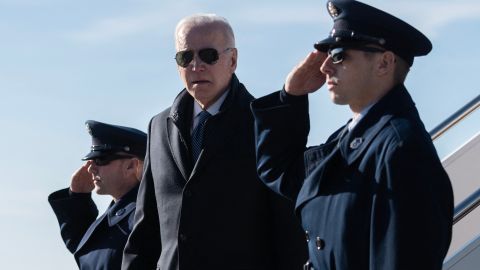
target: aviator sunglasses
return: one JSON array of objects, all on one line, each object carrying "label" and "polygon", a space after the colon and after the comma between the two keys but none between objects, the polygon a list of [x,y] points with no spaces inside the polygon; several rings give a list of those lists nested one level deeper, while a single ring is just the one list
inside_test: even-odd
[{"label": "aviator sunglasses", "polygon": [[99,157],[92,159],[93,163],[97,166],[105,166],[109,164],[113,161],[116,160],[123,159],[127,159],[134,158],[134,156],[111,154],[113,155],[108,155]]},{"label": "aviator sunglasses", "polygon": [[[215,64],[219,58],[219,54],[220,54],[216,49],[212,48],[206,48],[202,49],[197,52],[200,59],[205,63],[211,65]],[[185,68],[186,67],[190,64],[194,57],[194,51],[192,50],[183,50],[185,51],[180,51],[176,53],[175,57],[176,63],[180,66]],[[232,49],[233,48],[228,48],[223,51],[220,53],[224,53]]]},{"label": "aviator sunglasses", "polygon": [[379,48],[363,46],[356,46],[354,47],[338,47],[332,48],[328,50],[328,54],[332,59],[332,63],[334,64],[338,64],[342,62],[345,58],[345,51],[349,49],[375,53],[382,53],[386,51],[386,50]]}]

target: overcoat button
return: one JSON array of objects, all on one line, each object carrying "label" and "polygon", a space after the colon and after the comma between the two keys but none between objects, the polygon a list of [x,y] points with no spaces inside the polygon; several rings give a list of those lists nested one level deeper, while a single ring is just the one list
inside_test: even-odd
[{"label": "overcoat button", "polygon": [[192,192],[189,190],[185,190],[184,195],[187,197],[191,197],[192,196]]},{"label": "overcoat button", "polygon": [[306,242],[308,243],[310,240],[309,236],[309,232],[307,231],[305,231]]},{"label": "overcoat button", "polygon": [[319,237],[316,237],[316,242],[317,250],[322,250],[324,248],[325,244],[323,240]]},{"label": "overcoat button", "polygon": [[124,214],[126,210],[124,209],[126,208],[123,208],[119,210],[115,213],[116,216],[120,216]]}]

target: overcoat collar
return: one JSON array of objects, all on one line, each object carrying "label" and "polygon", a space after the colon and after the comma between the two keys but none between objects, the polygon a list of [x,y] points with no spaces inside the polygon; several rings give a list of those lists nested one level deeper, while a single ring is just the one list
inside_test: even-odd
[{"label": "overcoat collar", "polygon": [[[316,166],[309,169],[309,177],[306,178],[297,198],[295,210],[298,212],[304,204],[312,198],[316,197],[321,189],[322,182],[327,180],[324,176],[327,171],[336,167],[340,162],[346,166],[350,166],[362,156],[377,135],[393,116],[418,117],[418,113],[410,96],[403,85],[398,85],[391,90],[378,102],[373,106],[367,114],[357,125],[352,131],[346,132],[348,123],[339,129],[330,136],[326,143],[317,148],[313,148],[306,152],[306,166],[311,162]],[[317,160],[321,160],[320,164],[307,159]]]},{"label": "overcoat collar", "polygon": [[76,253],[86,244],[93,234],[99,225],[106,219],[109,227],[113,227],[114,226],[124,219],[128,217],[131,212],[135,210],[136,203],[136,199],[139,185],[137,185],[128,192],[119,200],[116,203],[112,201],[109,206],[106,212],[94,221],[82,238],[77,248]]},{"label": "overcoat collar", "polygon": [[188,180],[192,167],[192,160],[190,156],[190,125],[192,121],[193,107],[193,103],[194,101],[190,94],[184,89],[176,98],[170,110],[170,114],[167,120],[167,133],[170,150],[177,166],[185,180]]},{"label": "overcoat collar", "polygon": [[205,134],[204,149],[200,154],[191,174],[190,179],[194,178],[201,170],[207,166],[208,161],[212,159],[217,153],[222,152],[222,149],[226,149],[231,137],[240,133],[241,122],[245,122],[238,117],[249,117],[241,114],[238,109],[242,106],[248,109],[249,100],[247,101],[245,96],[246,90],[239,81],[235,74],[233,74],[230,84],[230,90],[218,113],[208,119],[205,125]]},{"label": "overcoat collar", "polygon": [[193,164],[190,153],[190,126],[192,121],[193,99],[185,89],[178,95],[171,108],[167,126],[168,138],[173,157],[184,178],[188,181],[198,173],[208,162],[222,146],[229,141],[230,136],[234,135],[237,131],[231,121],[239,121],[234,118],[235,110],[231,109],[245,103],[248,108],[249,95],[245,88],[239,81],[234,73],[229,86],[230,90],[218,113],[209,118],[205,124],[205,145],[204,149],[200,154],[196,163],[197,164]]},{"label": "overcoat collar", "polygon": [[375,104],[353,130],[347,133],[346,137],[341,141],[340,150],[348,166],[353,164],[362,155],[385,125],[388,123],[393,116],[405,116],[413,114],[418,116],[414,103],[407,91],[403,85],[398,85],[393,88],[382,98]]},{"label": "overcoat collar", "polygon": [[138,184],[128,192],[119,200],[115,204],[113,200],[107,212],[108,222],[109,226],[111,227],[119,223],[120,221],[129,216],[130,213],[135,210],[137,194],[138,192],[139,184]]}]

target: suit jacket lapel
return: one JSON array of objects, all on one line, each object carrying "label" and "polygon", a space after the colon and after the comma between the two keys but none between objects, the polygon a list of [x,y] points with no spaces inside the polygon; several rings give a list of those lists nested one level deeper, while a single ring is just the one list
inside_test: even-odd
[{"label": "suit jacket lapel", "polygon": [[[238,111],[240,104],[243,104],[247,102],[245,94],[246,90],[239,82],[235,74],[233,75],[229,87],[230,90],[225,100],[221,106],[219,113],[214,115],[208,119],[205,125],[204,148],[200,154],[190,176],[190,179],[200,172],[206,165],[211,158],[215,156],[219,149],[225,149],[232,136],[238,132],[239,126],[234,124],[244,120],[239,120],[238,117],[251,117],[244,115]],[[248,114],[250,115],[250,111],[248,110]]]},{"label": "suit jacket lapel", "polygon": [[238,126],[230,124],[233,122],[239,121],[234,114],[233,117],[228,110],[227,112],[219,112],[218,114],[214,115],[208,119],[205,125],[204,147],[202,151],[198,157],[197,163],[195,164],[191,174],[190,179],[200,172],[217,153],[222,152],[221,149],[226,149],[231,137],[238,133]]},{"label": "suit jacket lapel", "polygon": [[[201,152],[195,165],[190,175],[190,179],[200,172],[208,163],[219,151],[219,149],[224,149],[228,146],[225,145],[230,141],[230,139],[233,135],[238,132],[230,123],[225,123],[235,121],[233,118],[218,114],[213,116],[208,119],[205,127],[204,148]],[[232,128],[224,128],[228,126]]]}]

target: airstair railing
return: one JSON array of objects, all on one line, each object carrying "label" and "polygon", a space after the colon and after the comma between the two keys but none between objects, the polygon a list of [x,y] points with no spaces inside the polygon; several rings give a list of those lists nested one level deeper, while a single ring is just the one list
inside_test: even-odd
[{"label": "airstair railing", "polygon": [[480,205],[480,188],[473,193],[456,206],[454,212],[453,224],[455,224],[471,212]]},{"label": "airstair railing", "polygon": [[[480,107],[480,94],[473,99],[429,132],[432,140],[435,140],[470,114]],[[457,205],[454,210],[453,224],[455,224],[466,216],[480,205],[480,187],[468,197]]]},{"label": "airstair railing", "polygon": [[449,129],[455,125],[467,116],[478,108],[480,107],[480,95],[479,95],[473,99],[468,103],[441,123],[436,127],[429,132],[430,135],[433,141],[439,137]]}]

